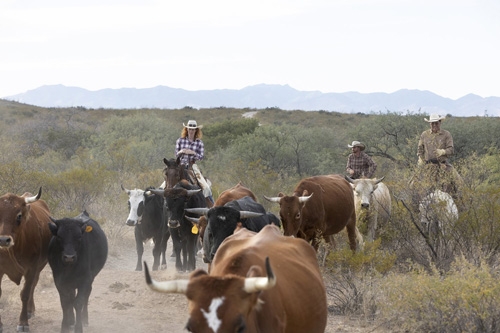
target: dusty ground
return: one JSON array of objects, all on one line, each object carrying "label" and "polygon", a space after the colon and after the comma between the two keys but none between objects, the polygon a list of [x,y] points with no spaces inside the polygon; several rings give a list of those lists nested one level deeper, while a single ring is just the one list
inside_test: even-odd
[{"label": "dusty ground", "polygon": [[[125,333],[148,332],[185,332],[184,327],[187,320],[187,301],[183,295],[162,294],[151,291],[145,284],[144,272],[135,272],[136,255],[132,227],[124,236],[120,244],[110,246],[110,252],[106,265],[96,278],[93,285],[93,289],[89,302],[89,327],[84,328],[84,332],[92,333],[111,332]],[[42,272],[40,280],[35,292],[36,315],[30,321],[30,332],[36,333],[59,332],[62,315],[58,294],[53,282],[49,265]],[[0,300],[0,312],[4,326],[4,332],[15,332],[21,305],[19,295],[21,287],[16,285],[4,276],[2,283],[2,296]],[[326,333],[341,332],[348,333],[377,332],[376,328],[366,326],[351,318],[329,314]],[[189,274],[178,274],[175,270],[175,263],[168,258],[167,270],[152,272],[153,279],[162,280],[178,278],[187,278]],[[148,243],[145,247],[145,254],[144,258],[151,267],[152,263],[152,246]],[[206,268],[200,257],[197,262],[197,268]],[[171,254],[172,247],[169,240],[167,255]]]}]

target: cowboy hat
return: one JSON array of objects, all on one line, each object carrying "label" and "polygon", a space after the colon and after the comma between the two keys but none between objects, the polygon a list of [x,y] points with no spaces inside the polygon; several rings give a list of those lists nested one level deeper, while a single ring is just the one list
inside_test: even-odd
[{"label": "cowboy hat", "polygon": [[362,143],[358,141],[353,141],[351,145],[348,144],[348,147],[351,148],[356,147],[360,147],[361,152],[362,151],[365,150],[365,145]]},{"label": "cowboy hat", "polygon": [[183,122],[183,126],[189,129],[189,128],[194,129],[200,128],[200,129],[204,126],[202,125],[198,126],[196,121],[194,120],[189,120],[186,126]]},{"label": "cowboy hat", "polygon": [[444,117],[439,116],[441,115],[435,114],[431,114],[429,118],[429,119],[424,118],[425,121],[430,123],[435,122],[441,121],[442,120],[446,118]]}]

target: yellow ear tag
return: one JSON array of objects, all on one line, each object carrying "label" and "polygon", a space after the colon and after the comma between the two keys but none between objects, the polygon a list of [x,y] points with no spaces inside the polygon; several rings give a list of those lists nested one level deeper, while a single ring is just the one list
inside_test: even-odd
[{"label": "yellow ear tag", "polygon": [[93,228],[90,226],[86,226],[85,231],[86,233],[87,231],[87,233],[92,231]]},{"label": "yellow ear tag", "polygon": [[191,230],[192,234],[198,234],[198,227],[195,225],[194,224]]}]

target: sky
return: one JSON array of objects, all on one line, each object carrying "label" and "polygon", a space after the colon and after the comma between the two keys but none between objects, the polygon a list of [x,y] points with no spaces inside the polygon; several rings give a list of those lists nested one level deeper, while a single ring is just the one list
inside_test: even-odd
[{"label": "sky", "polygon": [[352,91],[364,93],[380,92],[391,93],[401,89],[427,90],[447,98],[457,99],[471,93],[484,97],[500,95],[500,1],[494,0],[174,0],[0,0],[0,98],[22,93],[46,85],[63,85],[91,90],[129,88],[150,88],[158,85],[191,90],[237,89],[259,84],[273,84],[288,85],[297,90],[342,93]]}]

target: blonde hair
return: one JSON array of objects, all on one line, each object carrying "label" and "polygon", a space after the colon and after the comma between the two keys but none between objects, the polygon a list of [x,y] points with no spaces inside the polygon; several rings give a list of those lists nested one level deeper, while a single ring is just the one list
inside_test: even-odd
[{"label": "blonde hair", "polygon": [[[196,128],[195,136],[194,137],[195,139],[199,139],[201,140],[203,135],[201,129],[202,128]],[[181,132],[181,138],[186,138],[188,135],[188,128],[184,126]]]}]

